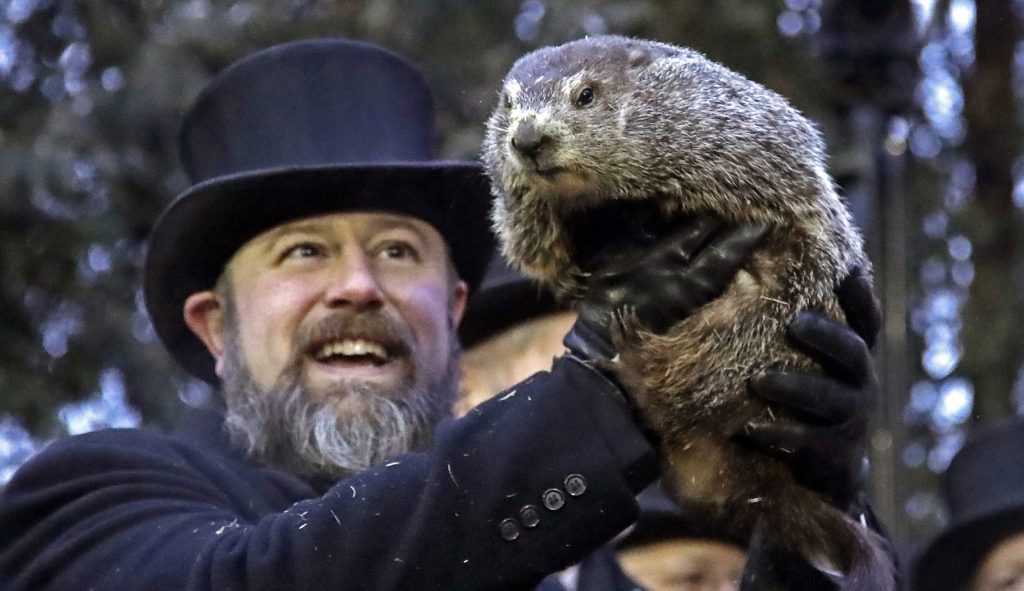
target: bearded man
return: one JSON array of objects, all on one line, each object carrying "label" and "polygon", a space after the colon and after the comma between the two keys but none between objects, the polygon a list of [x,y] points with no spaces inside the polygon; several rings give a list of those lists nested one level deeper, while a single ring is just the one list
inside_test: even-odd
[{"label": "bearded man", "polygon": [[[56,442],[21,468],[0,496],[0,587],[7,590],[126,589],[417,589],[530,589],[546,575],[576,562],[629,525],[639,515],[635,495],[658,476],[653,448],[633,418],[627,394],[592,365],[590,350],[607,350],[610,313],[625,301],[646,301],[639,320],[680,318],[721,292],[763,231],[756,228],[727,229],[701,218],[641,253],[625,273],[602,278],[582,304],[590,321],[577,327],[576,348],[553,365],[456,420],[448,420],[457,390],[459,351],[456,327],[494,248],[487,221],[488,189],[479,164],[434,160],[431,98],[419,72],[399,57],[374,46],[342,40],[323,39],[286,44],[259,52],[227,68],[204,89],[184,119],[181,155],[193,184],[168,207],[155,226],[146,259],[144,287],[147,308],[160,339],[185,369],[220,388],[222,407],[194,411],[174,435],[134,429],[100,431]],[[810,323],[823,354],[863,342],[846,327]],[[798,379],[796,393],[805,400],[830,378]],[[814,444],[852,440],[815,428]]]}]

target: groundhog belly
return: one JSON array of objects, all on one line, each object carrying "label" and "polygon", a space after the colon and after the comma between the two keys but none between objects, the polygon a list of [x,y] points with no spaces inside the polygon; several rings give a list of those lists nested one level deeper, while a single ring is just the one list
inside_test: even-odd
[{"label": "groundhog belly", "polygon": [[823,297],[793,298],[794,293],[808,294],[806,287],[793,285],[828,270],[790,272],[778,265],[793,253],[783,253],[771,242],[752,258],[750,266],[737,275],[727,292],[661,336],[626,327],[628,346],[621,347],[620,379],[629,386],[649,428],[660,435],[664,485],[682,503],[710,506],[715,513],[729,509],[729,519],[742,529],[752,528],[758,513],[756,506],[745,512],[744,507],[760,503],[776,489],[793,480],[785,466],[746,449],[732,438],[750,421],[769,421],[784,417],[782,411],[765,404],[748,392],[747,379],[769,369],[810,368],[814,363],[788,346],[784,330],[799,309],[813,309],[839,319],[842,315],[830,288],[821,292]]},{"label": "groundhog belly", "polygon": [[673,491],[690,505],[694,503],[709,503],[719,508],[727,505],[732,494],[726,481],[728,469],[731,463],[726,456],[728,452],[721,441],[710,438],[695,438],[681,446],[673,448],[669,454],[663,457],[664,463],[662,483],[668,489]]}]

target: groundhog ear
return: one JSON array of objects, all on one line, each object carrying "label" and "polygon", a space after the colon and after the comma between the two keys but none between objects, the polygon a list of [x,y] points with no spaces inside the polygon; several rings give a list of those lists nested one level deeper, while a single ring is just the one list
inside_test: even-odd
[{"label": "groundhog ear", "polygon": [[643,67],[651,63],[653,56],[649,51],[641,48],[633,48],[629,50],[627,57],[628,63],[631,68]]}]

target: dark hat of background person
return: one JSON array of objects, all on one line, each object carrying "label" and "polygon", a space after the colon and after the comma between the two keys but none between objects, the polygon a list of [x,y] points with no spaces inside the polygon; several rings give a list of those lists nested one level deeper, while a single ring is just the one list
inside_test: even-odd
[{"label": "dark hat of background person", "polygon": [[180,134],[180,157],[192,185],[174,200],[157,221],[150,240],[144,272],[145,303],[157,334],[182,367],[208,382],[216,384],[212,357],[183,321],[183,304],[190,294],[212,288],[230,258],[245,242],[280,223],[325,213],[360,210],[394,212],[418,218],[432,224],[447,241],[456,270],[473,290],[481,279],[495,244],[488,221],[488,183],[478,162],[435,161],[434,111],[431,94],[420,72],[405,60],[377,46],[341,39],[315,39],[283,44],[255,53],[228,67],[209,83],[186,114]]},{"label": "dark hat of background person", "polygon": [[560,304],[549,290],[510,267],[497,251],[493,256],[478,290],[470,299],[459,328],[459,335],[463,347],[469,348],[519,323],[548,314],[569,309],[568,305]]},{"label": "dark hat of background person", "polygon": [[725,526],[724,520],[701,514],[695,509],[686,512],[668,497],[660,485],[656,484],[643,490],[637,497],[641,513],[635,525],[620,538],[612,541],[616,552],[664,541],[684,539],[710,540],[729,544],[746,549],[748,542],[743,537]]},{"label": "dark hat of background person", "polygon": [[942,488],[949,512],[949,524],[925,550],[913,565],[913,588],[917,591],[955,591],[965,588],[985,555],[1005,538],[1024,532],[1024,419],[1019,417],[987,427],[970,438],[954,458],[942,478]]},{"label": "dark hat of background person", "polygon": [[741,537],[727,530],[723,520],[684,511],[669,498],[657,483],[643,490],[637,497],[641,515],[634,526],[605,546],[590,555],[581,563],[578,573],[576,588],[581,591],[604,591],[608,589],[636,589],[637,585],[622,569],[615,553],[667,541],[683,540],[690,541],[714,541],[733,545],[744,551],[748,543]]}]

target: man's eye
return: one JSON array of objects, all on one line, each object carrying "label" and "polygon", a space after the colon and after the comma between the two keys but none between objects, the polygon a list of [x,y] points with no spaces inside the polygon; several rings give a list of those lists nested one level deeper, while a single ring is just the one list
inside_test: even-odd
[{"label": "man's eye", "polygon": [[417,255],[416,251],[411,245],[404,243],[389,243],[381,248],[380,254],[383,258],[399,260],[410,259],[416,259]]},{"label": "man's eye", "polygon": [[323,255],[324,249],[320,246],[313,243],[301,243],[290,247],[285,251],[283,259],[297,259],[317,257]]},{"label": "man's eye", "polygon": [[710,588],[710,581],[703,571],[692,572],[688,571],[683,571],[666,577],[664,581],[666,587],[676,589],[688,591],[698,591],[706,588]]}]

